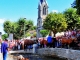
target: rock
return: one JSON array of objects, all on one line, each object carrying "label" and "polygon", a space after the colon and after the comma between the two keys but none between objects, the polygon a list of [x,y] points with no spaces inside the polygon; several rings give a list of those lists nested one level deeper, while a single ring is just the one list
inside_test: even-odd
[{"label": "rock", "polygon": [[24,60],[25,58],[21,55],[20,55],[16,58],[19,60]]}]

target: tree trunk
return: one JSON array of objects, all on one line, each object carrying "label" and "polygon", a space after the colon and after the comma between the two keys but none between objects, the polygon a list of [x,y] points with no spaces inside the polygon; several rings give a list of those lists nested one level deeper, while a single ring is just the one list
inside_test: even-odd
[{"label": "tree trunk", "polygon": [[54,33],[53,37],[56,37],[56,32],[53,31],[53,35]]},{"label": "tree trunk", "polygon": [[52,36],[52,32],[51,30],[49,34]]}]

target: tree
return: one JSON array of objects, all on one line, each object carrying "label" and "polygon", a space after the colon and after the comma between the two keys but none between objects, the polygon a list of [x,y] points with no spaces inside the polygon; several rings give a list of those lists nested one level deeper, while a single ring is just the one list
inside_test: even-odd
[{"label": "tree", "polygon": [[9,34],[9,33],[13,33],[15,39],[18,39],[23,38],[24,34],[25,31],[25,35],[30,28],[31,30],[31,27],[35,26],[33,25],[33,21],[25,19],[26,18],[20,18],[17,22],[13,22],[9,21],[8,20],[4,22],[3,27],[4,25],[4,31]]},{"label": "tree", "polygon": [[9,34],[10,33],[11,33],[12,24],[11,23],[8,19],[7,21],[5,21],[3,25],[4,29],[5,32]]},{"label": "tree", "polygon": [[3,40],[7,38],[8,38],[8,34],[3,34],[2,37]]},{"label": "tree", "polygon": [[77,14],[79,14],[80,16],[80,0],[75,0],[72,5],[72,7],[77,9]]},{"label": "tree", "polygon": [[76,25],[76,28],[79,29],[80,29],[80,16],[76,19],[78,19],[78,21]]},{"label": "tree", "polygon": [[74,29],[78,27],[78,24],[80,24],[79,21],[79,17],[76,13],[76,9],[72,8],[68,8],[70,9],[66,9],[64,12],[65,17],[67,21],[68,26],[67,29]]},{"label": "tree", "polygon": [[16,33],[18,37],[18,38],[22,38],[24,34],[24,30],[25,32],[24,28],[27,22],[28,21],[24,18],[20,18],[17,22],[18,26],[16,29]]},{"label": "tree", "polygon": [[29,29],[32,30],[36,30],[37,26],[33,26]]},{"label": "tree", "polygon": [[34,25],[33,26],[33,21],[30,20],[29,22],[29,19],[25,25],[25,31],[31,30],[31,29]]},{"label": "tree", "polygon": [[70,5],[74,8],[76,8],[76,0]]},{"label": "tree", "polygon": [[67,27],[66,19],[65,18],[63,14],[61,13],[56,13],[50,12],[52,13],[48,14],[43,24],[43,27],[48,30],[53,32],[54,34],[54,38],[55,36],[55,35],[57,32],[65,30]]},{"label": "tree", "polygon": [[12,22],[8,20],[6,21],[5,21],[3,25],[4,29],[4,31],[8,34],[13,33],[15,39],[16,36],[17,38],[16,34],[17,36],[16,32],[17,30],[15,29],[19,26],[18,25],[16,22]]},{"label": "tree", "polygon": [[30,33],[26,33],[26,37],[28,37],[32,35]]},{"label": "tree", "polygon": [[33,32],[33,37],[36,37],[37,35],[36,31],[34,34]]},{"label": "tree", "polygon": [[42,37],[46,37],[48,35],[48,31],[43,29],[44,30],[40,30],[40,32],[42,36]]}]

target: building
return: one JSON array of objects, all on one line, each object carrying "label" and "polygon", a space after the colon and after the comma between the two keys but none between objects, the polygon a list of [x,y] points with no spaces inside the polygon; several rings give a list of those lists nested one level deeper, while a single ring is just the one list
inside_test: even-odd
[{"label": "building", "polygon": [[46,17],[48,13],[48,5],[46,0],[40,0],[38,6],[38,13],[37,26],[37,38],[41,37],[40,30],[44,29],[43,28],[43,24],[44,20]]}]

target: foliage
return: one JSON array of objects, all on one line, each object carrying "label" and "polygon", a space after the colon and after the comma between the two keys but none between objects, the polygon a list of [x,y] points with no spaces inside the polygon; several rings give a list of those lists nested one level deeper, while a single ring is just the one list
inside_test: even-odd
[{"label": "foliage", "polygon": [[32,26],[34,25],[32,20],[28,20],[27,23]]},{"label": "foliage", "polygon": [[7,38],[8,38],[8,34],[3,34],[2,37],[3,40]]},{"label": "foliage", "polygon": [[36,26],[33,26],[29,29],[32,30],[36,30]]},{"label": "foliage", "polygon": [[72,5],[72,7],[77,9],[77,12],[80,16],[80,0],[75,0]]},{"label": "foliage", "polygon": [[65,17],[67,21],[68,26],[67,29],[73,29],[78,28],[79,25],[77,24],[80,24],[79,21],[79,17],[76,13],[76,9],[72,8],[68,8],[70,9],[66,9],[64,12]]},{"label": "foliage", "polygon": [[24,31],[26,35],[26,32],[34,26],[33,23],[33,21],[25,19],[26,18],[20,18],[17,22],[13,22],[9,21],[8,20],[4,22],[3,27],[4,27],[4,31],[9,34],[9,33],[13,33],[15,39],[18,39],[23,38],[24,34]]},{"label": "foliage", "polygon": [[42,37],[46,37],[48,35],[48,31],[43,29],[44,30],[40,30],[40,32],[42,36]]},{"label": "foliage", "polygon": [[76,28],[79,29],[80,29],[80,16],[76,19],[78,19],[78,21],[76,25]]},{"label": "foliage", "polygon": [[61,13],[56,13],[50,12],[52,13],[48,14],[43,24],[43,27],[48,30],[52,31],[54,33],[54,37],[57,32],[65,30],[67,27],[66,19],[65,18],[63,14]]},{"label": "foliage", "polygon": [[[26,34],[26,37],[33,36],[31,37],[36,37],[36,32],[30,33],[30,32],[29,30]],[[33,31],[33,30],[32,29],[32,31]]]},{"label": "foliage", "polygon": [[35,31],[33,34],[33,37],[36,37],[37,35],[37,33]]},{"label": "foliage", "polygon": [[26,33],[26,37],[28,37],[32,35],[30,33]]},{"label": "foliage", "polygon": [[[26,23],[26,19],[22,18],[21,18],[17,21],[18,27],[16,29],[16,33],[18,37],[19,38],[21,38],[24,34],[24,28]],[[19,34],[17,34],[17,33],[18,33]]]},{"label": "foliage", "polygon": [[12,26],[11,22],[7,20],[6,22],[5,20],[3,27],[4,27],[4,31],[9,34],[10,32],[11,34],[11,30]]},{"label": "foliage", "polygon": [[74,8],[76,8],[76,0],[70,5]]}]

